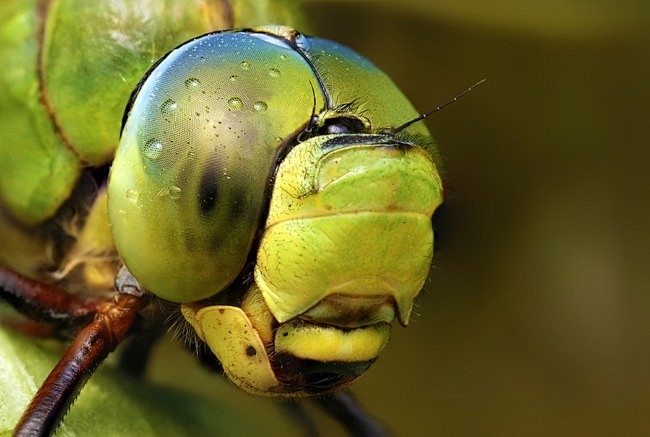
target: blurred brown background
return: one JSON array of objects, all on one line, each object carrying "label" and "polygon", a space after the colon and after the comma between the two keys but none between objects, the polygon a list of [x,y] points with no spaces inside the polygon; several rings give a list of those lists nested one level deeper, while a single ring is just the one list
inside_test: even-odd
[{"label": "blurred brown background", "polygon": [[[548,0],[544,2],[507,0],[496,2],[472,0],[306,1],[311,33],[339,41],[367,56],[385,70],[423,112],[441,104],[482,77],[487,83],[426,121],[443,151],[448,201],[438,217],[436,264],[409,329],[393,328],[393,340],[381,358],[354,389],[361,401],[399,436],[577,436],[648,435],[650,431],[650,230],[650,184],[645,170],[650,163],[647,127],[650,121],[650,5],[646,0]],[[298,429],[291,423],[271,424],[280,419],[266,401],[248,397],[225,382],[219,386],[190,375],[180,383],[184,388],[250,405],[253,418],[267,425],[270,434]],[[319,415],[320,425],[341,433],[328,419]],[[161,382],[174,384],[174,379],[160,375]]]},{"label": "blurred brown background", "polygon": [[650,4],[646,1],[549,0],[545,1],[402,0],[398,1],[307,1],[314,34],[340,41],[365,55],[388,73],[421,111],[429,110],[483,77],[488,82],[427,121],[445,156],[448,201],[438,220],[438,251],[430,281],[418,304],[418,316],[407,330],[395,326],[391,343],[375,367],[356,385],[356,392],[369,409],[385,420],[398,435],[435,435],[448,436],[647,435],[650,431],[650,180],[647,174],[650,158],[647,127],[650,123]]}]

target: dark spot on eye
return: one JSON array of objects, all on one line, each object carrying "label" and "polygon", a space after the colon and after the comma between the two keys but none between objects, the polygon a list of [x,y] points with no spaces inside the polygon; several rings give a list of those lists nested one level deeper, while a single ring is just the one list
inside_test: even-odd
[{"label": "dark spot on eye", "polygon": [[246,354],[250,357],[255,356],[257,353],[256,349],[252,346],[249,345],[246,350]]},{"label": "dark spot on eye", "polygon": [[202,215],[208,215],[213,211],[217,203],[218,193],[218,173],[216,165],[205,166],[202,176],[201,174],[201,181],[199,187],[199,193],[198,197],[199,209]]},{"label": "dark spot on eye", "polygon": [[222,314],[224,314],[225,310],[226,309],[219,309],[219,313]]},{"label": "dark spot on eye", "polygon": [[286,331],[284,334],[283,332],[283,337],[287,337],[288,335],[288,334]]}]

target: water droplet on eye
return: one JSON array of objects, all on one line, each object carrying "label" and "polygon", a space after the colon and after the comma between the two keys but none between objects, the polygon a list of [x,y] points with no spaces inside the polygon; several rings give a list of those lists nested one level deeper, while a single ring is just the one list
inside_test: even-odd
[{"label": "water droplet on eye", "polygon": [[235,75],[233,75],[229,77],[229,80],[234,82],[235,81],[237,80],[237,76]]},{"label": "water droplet on eye", "polygon": [[178,104],[174,100],[168,99],[166,101],[162,103],[160,107],[161,113],[165,115],[169,115],[174,112],[177,108]]},{"label": "water droplet on eye", "polygon": [[180,198],[182,192],[181,188],[180,188],[176,186],[172,186],[169,190],[169,194],[172,199],[176,200]]},{"label": "water droplet on eye", "polygon": [[240,67],[244,70],[248,70],[250,67],[250,62],[246,61],[243,61],[240,63]]},{"label": "water droplet on eye", "polygon": [[200,83],[199,79],[195,78],[192,77],[185,80],[185,85],[187,88],[194,89],[199,88],[201,83]]},{"label": "water droplet on eye", "polygon": [[194,151],[191,150],[187,152],[187,157],[189,160],[193,160],[195,158],[196,154]]},{"label": "water droplet on eye", "polygon": [[159,158],[162,153],[163,147],[162,143],[157,139],[151,139],[146,142],[143,152],[145,157],[151,160],[155,160]]},{"label": "water droplet on eye", "polygon": [[255,111],[259,112],[263,112],[267,110],[267,105],[265,102],[261,101],[256,101],[253,106]]},{"label": "water droplet on eye", "polygon": [[280,76],[280,72],[279,70],[275,68],[271,68],[270,70],[269,68],[269,75],[276,78]]},{"label": "water droplet on eye", "polygon": [[244,106],[243,102],[240,98],[236,97],[233,97],[228,100],[228,106],[233,110],[241,110]]},{"label": "water droplet on eye", "polygon": [[287,56],[283,54],[281,56],[280,54],[280,59],[285,60],[287,59]]},{"label": "water droplet on eye", "polygon": [[129,189],[126,193],[126,198],[132,203],[137,203],[139,198],[139,192],[133,189]]}]

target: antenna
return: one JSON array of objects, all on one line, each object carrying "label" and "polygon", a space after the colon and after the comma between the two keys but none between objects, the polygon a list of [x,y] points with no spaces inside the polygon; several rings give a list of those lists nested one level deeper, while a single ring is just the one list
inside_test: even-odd
[{"label": "antenna", "polygon": [[464,90],[450,100],[434,109],[415,118],[394,129],[389,130],[390,133],[395,134],[399,132],[413,124],[424,119],[432,114],[441,110],[451,104],[455,102],[463,96],[471,91],[478,86],[484,83],[488,79],[482,79]]}]

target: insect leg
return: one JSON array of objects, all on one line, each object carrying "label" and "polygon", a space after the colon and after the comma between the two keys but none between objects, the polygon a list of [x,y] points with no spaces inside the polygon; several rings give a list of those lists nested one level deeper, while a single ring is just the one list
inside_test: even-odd
[{"label": "insect leg", "polygon": [[367,412],[362,407],[349,392],[343,391],[327,397],[314,399],[315,403],[331,416],[337,420],[348,432],[351,436],[364,437],[381,437],[390,435],[383,425],[378,420],[374,418]]},{"label": "insect leg", "polygon": [[62,290],[53,285],[27,278],[0,265],[0,292],[3,298],[8,301],[22,313],[38,321],[55,325],[59,327],[71,327],[80,323],[89,321],[97,310],[99,304],[106,299],[92,298],[82,298]]},{"label": "insect leg", "polygon": [[14,430],[15,436],[44,436],[52,434],[87,380],[106,357],[124,338],[140,309],[146,305],[148,299],[130,294],[116,293],[113,298],[99,305],[93,321],[80,331],[59,362],[46,379],[34,397]]}]

